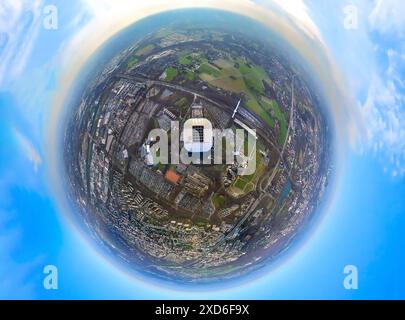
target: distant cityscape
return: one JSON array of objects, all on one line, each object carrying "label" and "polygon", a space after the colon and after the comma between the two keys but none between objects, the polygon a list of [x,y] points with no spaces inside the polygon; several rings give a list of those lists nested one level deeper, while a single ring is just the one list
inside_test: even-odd
[{"label": "distant cityscape", "polygon": [[[269,259],[274,259],[289,246],[292,240],[315,213],[326,189],[331,171],[331,140],[326,116],[322,112],[320,98],[314,93],[302,74],[271,46],[240,33],[198,28],[176,29],[166,28],[147,36],[116,56],[85,89],[68,123],[64,139],[64,156],[70,196],[92,232],[117,256],[135,269],[167,279],[177,279],[188,282],[227,279],[258,269]],[[162,129],[170,138],[175,120],[179,123],[180,147],[188,149],[188,156],[195,159],[216,157],[208,125],[225,132],[223,144],[233,140],[237,146],[234,163],[211,164],[157,163],[151,155],[160,141],[148,136],[153,129]],[[255,161],[255,172],[250,175],[237,174],[250,161]],[[236,129],[244,129],[244,141],[236,141]],[[189,138],[183,129],[188,120],[192,125],[192,133]],[[249,137],[255,141],[255,148],[249,151],[246,142]]]}]

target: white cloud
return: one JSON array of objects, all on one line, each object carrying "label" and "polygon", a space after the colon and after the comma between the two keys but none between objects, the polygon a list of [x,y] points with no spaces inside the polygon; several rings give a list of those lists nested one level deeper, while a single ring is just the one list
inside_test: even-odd
[{"label": "white cloud", "polygon": [[27,138],[19,131],[15,129],[14,132],[22,152],[32,164],[33,166],[34,172],[37,172],[39,167],[42,163],[42,159],[39,153],[35,148],[28,138]]},{"label": "white cloud", "polygon": [[309,15],[309,11],[307,6],[303,0],[273,0],[278,6],[293,17],[296,24],[303,30],[304,30],[307,35],[311,35],[314,38],[321,40],[322,38],[321,34],[317,26]]},{"label": "white cloud", "polygon": [[18,77],[24,69],[29,58],[34,44],[41,27],[41,0],[32,1],[14,0],[5,0],[0,2],[0,34],[4,42],[4,47],[0,52],[0,84]]},{"label": "white cloud", "polygon": [[18,226],[11,228],[6,228],[3,224],[4,217],[9,217],[9,212],[0,212],[1,217],[0,224],[0,255],[1,259],[0,270],[0,280],[1,286],[0,295],[0,299],[10,299],[14,298],[23,299],[32,299],[34,296],[34,285],[26,280],[29,275],[37,268],[41,257],[36,257],[32,262],[18,263],[12,258],[12,254],[21,242],[22,234],[22,229]]},{"label": "white cloud", "polygon": [[376,0],[374,8],[371,13],[369,17],[370,26],[372,30],[379,32],[382,34],[393,34],[402,37],[405,35],[405,6],[403,0]]},{"label": "white cloud", "polygon": [[401,175],[405,175],[405,113],[401,110],[404,102],[404,97],[399,93],[391,80],[383,84],[378,77],[374,77],[371,85],[369,89],[369,94],[367,99],[362,108],[363,117],[366,124],[368,140],[373,151],[383,155],[383,160],[389,162],[384,165],[387,167],[391,167],[391,171],[394,176]]},{"label": "white cloud", "polygon": [[[7,170],[2,172],[0,183],[0,280],[0,299],[31,299],[35,298],[35,293],[36,281],[31,281],[33,275],[38,276],[38,280],[41,280],[42,274],[38,272],[40,266],[44,264],[44,260],[45,254],[41,253],[34,255],[29,255],[28,259],[15,260],[15,256],[21,249],[24,245],[24,230],[23,225],[19,222],[20,214],[25,214],[18,211],[14,206],[16,199],[14,199],[12,189],[15,187],[24,188],[31,191],[36,192],[37,188],[33,188],[29,177],[24,173],[13,168],[13,170]],[[24,179],[20,178],[24,175]]]},{"label": "white cloud", "polygon": [[375,49],[374,53],[376,58],[367,97],[362,106],[362,112],[366,125],[368,142],[373,151],[381,157],[386,171],[391,173],[395,177],[405,177],[405,87],[404,83],[405,65],[405,47],[402,42],[405,30],[405,7],[401,0],[376,0],[369,16],[369,30],[377,34],[371,37]]}]

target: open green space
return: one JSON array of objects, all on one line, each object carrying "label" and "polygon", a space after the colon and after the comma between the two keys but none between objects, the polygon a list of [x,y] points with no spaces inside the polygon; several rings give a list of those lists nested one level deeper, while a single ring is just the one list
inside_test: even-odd
[{"label": "open green space", "polygon": [[214,78],[214,79],[217,78],[221,77],[221,71],[212,65],[208,63],[205,63],[200,66],[199,71],[200,74],[206,74]]},{"label": "open green space", "polygon": [[198,217],[195,221],[194,223],[199,227],[206,227],[209,223],[210,222],[206,219],[201,217]]},{"label": "open green space", "polygon": [[155,45],[151,44],[148,45],[137,50],[135,54],[138,56],[145,56],[149,54],[150,53],[152,52],[155,47]]},{"label": "open green space", "polygon": [[234,186],[234,187],[238,188],[240,190],[244,191],[245,187],[246,186],[248,182],[242,178],[239,178],[235,181]]},{"label": "open green space", "polygon": [[194,72],[189,70],[187,71],[185,76],[187,80],[192,81],[196,79],[196,76]]},{"label": "open green space", "polygon": [[260,154],[260,150],[263,146],[259,141],[256,146],[256,169],[254,174],[245,176],[240,176],[236,179],[231,187],[230,186],[229,192],[235,196],[236,195],[242,196],[251,192],[255,190],[257,184],[260,178],[264,173],[266,169],[266,165],[264,164],[262,155]]},{"label": "open green space", "polygon": [[249,64],[249,63],[241,59],[238,59],[236,65],[239,71],[244,77],[245,82],[248,89],[257,93],[264,94],[265,89],[264,86],[263,81],[271,82],[267,74],[264,69],[256,65]]},{"label": "open green space", "polygon": [[130,59],[127,62],[127,68],[129,69],[135,66],[139,61],[139,57],[135,55],[132,55]]},{"label": "open green space", "polygon": [[[245,94],[247,101],[247,107],[263,119],[269,126],[274,127],[275,123],[268,110],[270,108],[262,103],[262,97],[265,93],[265,89],[264,82],[271,83],[271,80],[264,69],[241,58],[236,58],[228,57],[223,59],[219,59],[211,63],[207,61],[203,62],[198,70],[200,78],[211,86],[238,93]],[[280,125],[284,135],[284,130],[279,109],[274,113],[280,117]],[[203,57],[200,57],[200,61],[203,61]]]},{"label": "open green space", "polygon": [[[225,90],[244,94],[246,98],[246,106],[264,120],[270,127],[274,128],[276,119],[280,128],[278,140],[278,144],[283,144],[286,138],[287,132],[287,121],[276,101],[264,97],[265,91],[264,82],[271,84],[271,80],[264,69],[242,58],[236,58],[230,56],[210,62],[204,55],[192,56],[187,52],[178,57],[181,65],[188,66],[195,62],[199,63],[200,65],[197,71],[187,70],[182,72],[183,77],[188,81],[192,81],[198,78],[198,77],[212,87],[224,89]],[[166,70],[166,80],[171,81],[178,75],[179,71],[173,67]]]},{"label": "open green space", "polygon": [[287,121],[284,114],[281,110],[280,107],[276,101],[268,99],[269,98],[262,97],[261,99],[261,103],[265,110],[267,112],[273,115],[277,120],[279,124],[280,128],[280,129],[278,140],[279,145],[283,145],[286,139],[288,126],[287,125]]},{"label": "open green space", "polygon": [[166,76],[165,80],[168,81],[172,81],[178,74],[178,70],[176,68],[170,67],[166,69]]},{"label": "open green space", "polygon": [[250,99],[246,104],[249,109],[261,117],[270,127],[274,127],[274,122],[273,118],[271,118],[270,114],[260,105],[256,99]]},{"label": "open green space", "polygon": [[217,209],[224,205],[224,204],[226,200],[224,196],[223,195],[215,194],[212,199],[212,201],[216,209]]},{"label": "open green space", "polygon": [[181,243],[177,245],[179,246],[177,247],[179,247],[186,251],[191,251],[193,249],[193,245],[190,243]]},{"label": "open green space", "polygon": [[179,57],[179,62],[182,66],[183,65],[187,66],[192,64],[192,59],[190,55],[185,54]]},{"label": "open green space", "polygon": [[253,191],[254,191],[255,187],[254,179],[256,175],[252,175],[250,176],[241,176],[236,179],[232,187],[234,191],[239,191],[236,193],[238,193],[242,195],[247,194]]}]

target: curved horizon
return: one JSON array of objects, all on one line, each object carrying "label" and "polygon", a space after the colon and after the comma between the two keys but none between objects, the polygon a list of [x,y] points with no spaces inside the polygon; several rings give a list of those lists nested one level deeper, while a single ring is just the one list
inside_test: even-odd
[{"label": "curved horizon", "polygon": [[[331,179],[333,185],[328,188],[331,195],[324,195],[327,199],[328,203],[324,204],[324,212],[316,213],[316,225],[310,228],[311,234],[308,230],[300,231],[301,237],[305,234],[304,239],[294,240],[293,247],[289,249],[274,261],[272,261],[266,266],[265,271],[260,270],[244,276],[240,279],[229,280],[224,286],[224,290],[233,286],[232,284],[242,285],[262,277],[268,273],[273,271],[282,265],[299,250],[304,248],[305,245],[315,233],[333,202],[334,195],[339,184],[338,180],[339,176],[338,171],[340,171],[344,163],[343,158],[343,152],[345,145],[344,140],[349,140],[345,132],[336,132],[343,129],[346,122],[344,110],[341,110],[340,102],[337,98],[342,94],[337,88],[343,87],[342,83],[336,82],[339,77],[337,72],[333,78],[328,72],[322,73],[322,78],[317,78],[315,74],[327,69],[326,67],[320,68],[314,68],[312,76],[317,79],[317,83],[320,87],[325,86],[321,92],[325,95],[327,107],[331,107],[330,112],[334,126],[334,141],[332,144],[337,147],[333,161],[336,165],[335,170]],[[52,154],[48,155],[53,170],[51,172],[52,180],[50,186],[54,194],[56,185],[57,200],[60,211],[64,213],[64,220],[68,221],[73,229],[79,232],[84,241],[88,242],[92,249],[100,255],[113,266],[133,278],[134,272],[124,265],[115,260],[115,257],[107,257],[102,253],[103,249],[99,247],[93,237],[88,234],[74,221],[70,207],[65,198],[64,183],[61,179],[61,170],[59,166],[62,160],[58,158],[60,147],[57,143],[56,137],[60,137],[62,133],[57,130],[63,127],[64,113],[63,107],[69,94],[70,94],[78,75],[82,72],[86,65],[99,50],[115,36],[130,27],[135,25],[144,18],[146,18],[166,12],[181,10],[179,9],[169,9],[143,17],[139,20],[128,23],[125,27],[114,33],[107,39],[90,49],[91,54],[82,63],[79,67],[75,64],[74,66],[66,65],[69,71],[76,70],[68,75],[70,81],[63,81],[64,85],[60,90],[61,94],[54,109],[52,117],[55,121],[51,121],[52,127],[48,136],[55,139],[52,145],[57,147],[52,147],[47,150],[55,150]],[[313,47],[314,41],[314,35],[304,34],[302,35],[310,39],[304,49],[309,50],[310,47],[314,52],[307,51],[306,55],[312,56],[314,54],[319,55],[319,48]],[[172,290],[180,291],[184,288],[191,289],[189,285],[182,285],[170,284],[164,280],[156,280],[156,284],[163,284],[168,287],[176,287]],[[202,284],[190,284],[198,287],[196,289],[201,290],[202,287],[208,288],[207,291],[214,290],[218,290],[218,285]],[[139,273],[135,272],[139,277],[144,282],[150,282],[153,276],[143,276]],[[237,14],[251,19],[263,25],[262,21],[254,19],[250,16],[238,12]],[[294,48],[291,43],[292,39],[296,39],[297,35],[293,35],[291,39],[284,39],[288,44]],[[224,12],[236,13],[228,10],[218,9]],[[219,8],[203,7],[202,9],[217,9]],[[181,9],[196,9],[194,6]],[[325,57],[328,56],[327,50],[325,50]],[[311,66],[311,61],[305,61]],[[253,12],[258,8],[252,7]],[[325,58],[328,63],[333,64]],[[290,28],[291,33],[294,28]],[[273,32],[275,30],[268,28]],[[323,42],[319,40],[320,45]],[[296,51],[300,54],[303,52]]]}]

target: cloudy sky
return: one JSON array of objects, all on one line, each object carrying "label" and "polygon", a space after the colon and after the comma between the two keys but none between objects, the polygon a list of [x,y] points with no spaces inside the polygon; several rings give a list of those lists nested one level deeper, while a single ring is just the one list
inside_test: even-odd
[{"label": "cloudy sky", "polygon": [[[393,250],[389,256],[379,258],[380,251],[394,241],[380,227],[392,227],[392,237],[404,227],[403,219],[398,217],[404,207],[400,199],[405,172],[405,7],[401,0],[274,0],[234,0],[230,1],[200,0],[192,4],[241,11],[276,29],[290,40],[313,65],[315,73],[344,92],[339,100],[334,96],[336,115],[343,114],[350,123],[341,123],[341,135],[348,134],[342,143],[347,143],[350,152],[345,156],[346,170],[342,175],[342,185],[328,216],[316,236],[297,257],[278,273],[279,279],[288,276],[308,286],[308,295],[300,296],[294,284],[277,295],[258,284],[224,293],[217,293],[217,297],[243,297],[243,291],[254,297],[317,297],[328,287],[331,297],[347,297],[348,293],[334,289],[334,280],[325,280],[316,288],[312,288],[304,279],[294,272],[295,268],[313,268],[307,257],[329,251],[320,244],[330,228],[344,232],[353,232],[353,241],[361,234],[373,237],[377,234],[386,241],[370,240],[367,248],[354,246],[351,253],[340,248],[339,262],[325,274],[341,267],[351,257],[370,271],[367,277],[375,279],[386,264],[393,273],[397,270],[388,262],[403,261],[403,255]],[[43,1],[2,0],[0,4],[0,139],[4,145],[0,152],[0,265],[0,297],[51,297],[41,288],[42,266],[48,263],[75,261],[69,266],[61,267],[70,283],[76,282],[81,263],[105,263],[102,257],[96,256],[90,262],[86,259],[93,248],[72,232],[61,215],[49,176],[56,173],[49,155],[52,151],[49,134],[58,124],[58,107],[67,93],[68,83],[73,80],[82,65],[97,47],[114,33],[137,19],[154,12],[191,5],[189,0],[164,1],[103,0]],[[119,296],[116,283],[126,282],[126,274],[120,274],[105,285],[115,297],[132,297],[133,288],[142,288],[146,297],[155,297],[156,288],[149,287],[135,279]],[[84,285],[71,284],[53,295],[57,297],[97,297],[98,293]],[[94,274],[85,271],[79,278],[87,276],[93,286],[103,276],[116,275],[112,265]],[[57,29],[49,29],[49,10],[57,9]],[[285,285],[270,274],[264,281],[277,287]],[[349,194],[354,186],[362,187],[363,192],[355,197]],[[361,295],[377,296],[377,284]],[[405,288],[390,287],[388,294],[405,292]],[[324,59],[311,58],[317,48]],[[366,202],[371,198],[376,201],[374,207],[367,207]],[[316,63],[328,63],[328,69],[317,68]],[[343,222],[352,221],[351,226],[338,228]],[[341,271],[327,279],[340,279]],[[344,242],[337,233],[334,242]],[[259,289],[263,291],[262,296],[252,294]],[[76,250],[77,246],[83,246],[83,250]],[[398,236],[396,242],[405,240]],[[364,219],[370,222],[365,227]],[[162,293],[159,298],[171,293]],[[76,296],[73,289],[80,291]]]},{"label": "cloudy sky", "polygon": [[[404,7],[399,0],[373,1],[356,0],[350,1],[326,1],[320,0],[304,1],[298,0],[276,1],[258,0],[259,5],[270,7],[279,6],[293,16],[298,26],[308,33],[324,41],[331,50],[336,61],[344,71],[357,100],[358,108],[361,112],[365,129],[357,146],[358,151],[373,151],[381,160],[385,170],[394,176],[403,176],[405,172],[404,138],[405,132],[405,116],[401,109],[404,102],[404,85],[401,76],[404,70],[405,49],[404,41]],[[21,75],[31,71],[30,79],[44,77],[55,71],[54,65],[59,65],[69,59],[63,54],[65,48],[77,48],[78,43],[96,28],[103,30],[102,25],[116,24],[117,19],[121,21],[117,28],[127,25],[130,21],[142,16],[155,9],[160,10],[177,6],[188,5],[189,1],[151,1],[159,4],[155,7],[148,2],[123,0],[116,1],[100,0],[74,1],[70,9],[58,4],[59,25],[57,31],[43,29],[44,25],[46,1],[13,1],[5,0],[0,5],[0,83],[4,89],[16,92],[16,96],[23,100],[27,95],[20,92],[30,86],[29,80]],[[21,101],[21,105],[31,107],[39,112],[38,103],[30,97],[30,101]],[[96,40],[108,38],[112,32],[101,32]],[[217,1],[206,0],[200,3],[217,6]],[[233,1],[235,8],[241,3],[250,1]],[[345,27],[353,20],[355,24],[350,28]],[[32,65],[33,58],[41,67]],[[126,19],[122,19],[124,11]],[[39,96],[42,90],[38,90]]]}]

